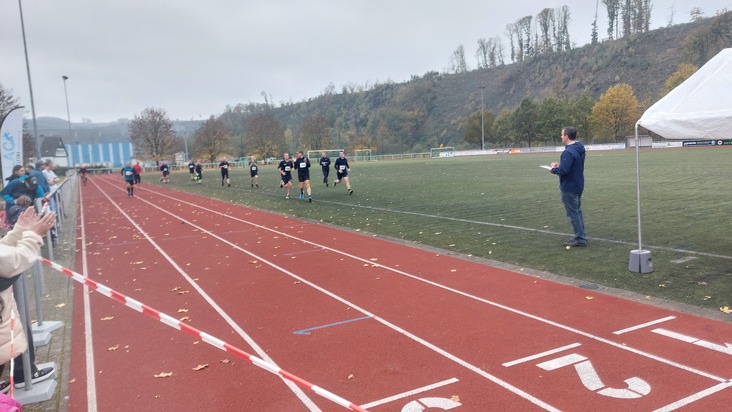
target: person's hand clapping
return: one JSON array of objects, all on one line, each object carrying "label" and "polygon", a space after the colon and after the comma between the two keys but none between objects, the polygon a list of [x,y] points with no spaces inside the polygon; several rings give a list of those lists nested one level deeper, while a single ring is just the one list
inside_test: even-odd
[{"label": "person's hand clapping", "polygon": [[17,225],[24,227],[36,233],[41,236],[44,236],[54,225],[56,221],[55,213],[47,213],[41,218],[31,206],[24,211],[20,215],[18,218]]}]

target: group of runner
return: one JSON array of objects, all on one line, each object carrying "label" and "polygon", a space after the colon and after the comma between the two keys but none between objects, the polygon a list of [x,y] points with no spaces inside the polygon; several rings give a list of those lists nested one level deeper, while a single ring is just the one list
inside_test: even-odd
[{"label": "group of runner", "polygon": [[[310,181],[310,174],[309,170],[311,166],[309,158],[304,156],[303,151],[298,151],[296,160],[290,160],[289,153],[283,153],[283,160],[279,163],[278,168],[281,175],[280,188],[287,188],[286,200],[291,198],[291,190],[293,185],[292,170],[297,170],[300,193],[299,198],[304,199],[306,192],[308,202],[313,202]],[[349,195],[353,194],[348,175],[350,167],[343,151],[339,151],[339,158],[335,161],[334,166],[336,173],[336,178],[333,182],[334,187],[339,183],[344,182]],[[329,184],[328,180],[331,161],[326,152],[321,152],[322,156],[319,162],[321,166],[323,175],[323,182],[328,188]]]},{"label": "group of runner", "polygon": [[[300,193],[299,198],[304,199],[306,193],[308,202],[312,202],[312,192],[310,182],[310,170],[311,164],[309,158],[304,156],[303,151],[297,151],[297,159],[291,160],[288,152],[283,154],[283,159],[277,167],[281,175],[280,188],[287,188],[286,200],[291,198],[291,189],[293,185],[292,170],[297,170]],[[138,161],[134,166],[127,162],[121,172],[127,186],[128,197],[134,197],[134,185],[141,183],[142,168]],[[344,152],[340,151],[339,156],[333,164],[336,171],[336,178],[333,182],[334,187],[339,183],[344,182],[349,195],[353,194],[348,175],[350,168]],[[203,167],[200,162],[191,160],[188,166],[191,181],[201,184]],[[322,152],[322,156],[319,162],[321,166],[323,175],[323,183],[328,187],[331,161],[326,152]],[[259,188],[258,179],[258,166],[254,157],[250,157],[248,168],[250,172],[250,184],[252,188]],[[230,164],[225,156],[219,164],[221,175],[221,185],[231,186],[229,174]],[[162,163],[159,167],[161,174],[160,182],[169,183],[170,168],[166,163]]]}]

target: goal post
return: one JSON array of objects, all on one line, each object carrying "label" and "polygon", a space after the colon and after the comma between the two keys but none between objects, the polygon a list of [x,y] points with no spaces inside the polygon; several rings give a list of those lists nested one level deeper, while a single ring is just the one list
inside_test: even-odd
[{"label": "goal post", "polygon": [[431,148],[430,151],[430,157],[433,158],[451,158],[455,157],[455,148],[453,147],[441,147],[439,148]]},{"label": "goal post", "polygon": [[322,153],[325,152],[327,156],[331,159],[331,163],[334,163],[339,156],[339,152],[344,150],[342,149],[321,149],[317,150],[308,150],[305,155],[310,159],[311,163],[318,163],[319,159],[322,157]]},{"label": "goal post", "polygon": [[353,160],[356,161],[368,161],[375,160],[375,159],[372,154],[372,149],[358,149],[354,150],[354,155]]}]

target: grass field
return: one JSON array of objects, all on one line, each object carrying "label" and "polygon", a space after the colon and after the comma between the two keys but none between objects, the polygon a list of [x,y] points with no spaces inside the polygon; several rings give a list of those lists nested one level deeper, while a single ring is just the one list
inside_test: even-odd
[{"label": "grass field", "polygon": [[568,250],[560,245],[571,237],[571,229],[559,197],[558,178],[537,166],[558,160],[558,153],[352,163],[350,175],[355,193],[349,197],[343,185],[325,188],[319,166],[311,168],[314,202],[285,200],[275,165],[260,167],[260,189],[250,189],[247,169],[231,170],[232,188],[222,187],[218,170],[206,170],[202,185],[190,183],[187,172],[173,173],[171,187],[284,214],[433,246],[458,253],[485,258],[594,283],[637,292],[656,299],[665,299],[714,309],[732,305],[732,250],[729,236],[732,231],[731,150],[726,148],[645,149],[641,153],[641,200],[643,247],[652,251],[654,272],[646,274],[628,272],[628,253],[637,246],[635,151],[588,152],[586,163],[586,186],[582,204],[590,246]]}]

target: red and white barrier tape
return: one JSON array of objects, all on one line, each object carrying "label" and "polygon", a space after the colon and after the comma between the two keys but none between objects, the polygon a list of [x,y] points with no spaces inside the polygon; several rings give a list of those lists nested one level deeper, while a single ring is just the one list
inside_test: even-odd
[{"label": "red and white barrier tape", "polygon": [[198,330],[174,318],[115,291],[84,276],[47,259],[40,257],[39,259],[45,264],[65,274],[74,280],[87,286],[94,290],[131,308],[176,329],[187,333],[217,348],[249,361],[255,365],[274,374],[278,375],[312,391],[321,396],[337,404],[354,411],[365,412],[368,411],[328,391],[255,356],[248,353],[204,332]]}]

